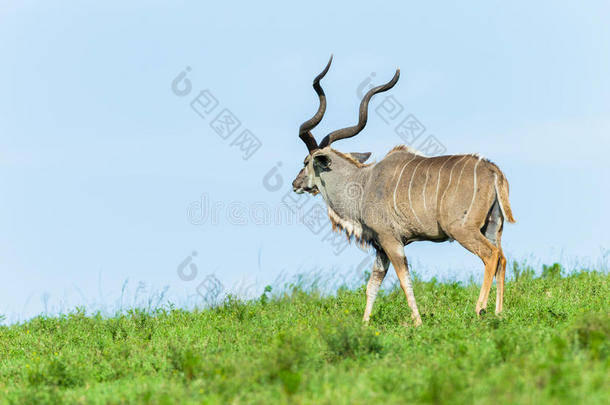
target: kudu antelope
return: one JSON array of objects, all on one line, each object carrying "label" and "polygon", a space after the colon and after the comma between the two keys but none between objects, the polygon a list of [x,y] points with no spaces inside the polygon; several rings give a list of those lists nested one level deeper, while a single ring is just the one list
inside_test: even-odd
[{"label": "kudu antelope", "polygon": [[345,232],[349,238],[376,248],[376,257],[366,291],[366,305],[363,318],[368,323],[377,293],[391,263],[395,270],[412,312],[412,318],[417,326],[422,324],[403,247],[412,242],[425,240],[436,242],[456,240],[464,247],[481,258],[485,267],[484,279],[476,306],[476,313],[480,315],[486,308],[494,274],[497,280],[496,314],[500,313],[502,308],[506,261],[501,248],[501,237],[504,221],[514,222],[508,198],[508,183],[502,171],[493,163],[475,154],[426,157],[414,150],[403,145],[395,147],[378,163],[364,164],[371,153],[342,153],[330,147],[334,142],[357,135],[366,126],[368,105],[373,95],[391,89],[399,79],[399,69],[388,83],[371,89],[361,100],[358,125],[331,132],[318,144],[310,131],[322,120],[326,107],[326,97],[319,83],[329,69],[332,59],[332,55],[327,65],[313,81],[313,86],[319,98],[319,108],[315,115],[300,126],[299,133],[309,152],[304,161],[304,167],[293,182],[293,188],[296,193],[321,194],[328,207],[328,214],[334,229]]}]

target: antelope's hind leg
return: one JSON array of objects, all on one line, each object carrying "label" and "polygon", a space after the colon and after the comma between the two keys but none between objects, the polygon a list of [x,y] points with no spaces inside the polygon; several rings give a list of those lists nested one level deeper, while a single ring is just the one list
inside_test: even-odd
[{"label": "antelope's hind leg", "polygon": [[377,294],[384,279],[387,273],[389,265],[389,260],[386,254],[378,248],[376,256],[366,290],[366,305],[363,319],[364,323],[369,321],[372,310]]},{"label": "antelope's hind leg", "polygon": [[496,271],[497,296],[496,301],[496,308],[495,310],[496,316],[502,312],[503,304],[504,286],[506,267],[507,262],[502,250],[501,243],[501,239],[504,221],[497,198],[493,205],[483,230],[485,237],[495,246],[499,249],[499,256],[498,265]]},{"label": "antelope's hind leg", "polygon": [[501,247],[500,248],[499,258],[496,276],[497,286],[497,290],[496,307],[495,312],[497,316],[502,312],[503,306],[504,285],[507,260],[503,254]]},{"label": "antelope's hind leg", "polygon": [[466,249],[480,257],[484,264],[485,268],[484,277],[480,293],[475,310],[478,315],[482,314],[486,309],[487,304],[490,291],[494,276],[498,268],[501,251],[495,246],[482,234],[480,230],[476,228],[463,229],[455,238]]}]

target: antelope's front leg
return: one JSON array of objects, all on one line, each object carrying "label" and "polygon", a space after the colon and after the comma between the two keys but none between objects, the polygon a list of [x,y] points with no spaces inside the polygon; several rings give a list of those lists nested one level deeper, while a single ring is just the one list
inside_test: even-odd
[{"label": "antelope's front leg", "polygon": [[416,302],[413,290],[412,280],[409,271],[406,258],[404,254],[404,247],[402,243],[392,239],[389,239],[382,242],[383,249],[387,254],[396,272],[402,289],[406,296],[408,304],[412,312],[411,316],[416,326],[420,326],[422,322]]},{"label": "antelope's front leg", "polygon": [[389,259],[383,251],[377,250],[376,258],[373,265],[372,272],[367,285],[366,294],[366,305],[363,319],[364,323],[369,321],[375,299],[382,283],[387,273],[389,266]]}]

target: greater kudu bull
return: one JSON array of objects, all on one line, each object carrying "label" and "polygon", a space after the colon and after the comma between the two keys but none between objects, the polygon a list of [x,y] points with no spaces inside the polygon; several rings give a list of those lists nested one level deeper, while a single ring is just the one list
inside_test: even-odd
[{"label": "greater kudu bull", "polygon": [[321,194],[328,207],[328,213],[334,229],[345,232],[347,236],[376,249],[376,258],[366,290],[367,301],[363,319],[369,320],[375,298],[391,261],[412,312],[412,318],[417,326],[421,321],[403,248],[411,242],[424,240],[437,242],[456,240],[467,249],[481,258],[485,266],[484,278],[476,307],[477,315],[486,309],[491,285],[495,274],[497,281],[496,314],[500,313],[502,308],[506,261],[501,248],[501,237],[504,221],[514,222],[508,197],[508,183],[502,171],[493,163],[477,155],[455,155],[427,157],[403,145],[395,147],[378,163],[364,164],[371,153],[342,153],[329,147],[337,140],[353,137],[366,126],[368,104],[373,95],[391,89],[398,81],[399,69],[387,84],[373,88],[365,95],[360,105],[358,125],[331,132],[318,144],[310,131],[322,120],[326,107],[326,98],[319,82],[326,74],[332,61],[332,56],[327,65],[312,83],[320,101],[318,111],[312,118],[301,125],[299,135],[310,151],[304,161],[304,167],[293,182],[293,188],[296,193]]}]

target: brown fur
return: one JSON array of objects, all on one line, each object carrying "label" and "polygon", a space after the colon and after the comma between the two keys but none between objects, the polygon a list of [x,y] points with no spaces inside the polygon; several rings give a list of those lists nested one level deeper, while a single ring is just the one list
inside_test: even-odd
[{"label": "brown fur", "polygon": [[363,167],[367,167],[375,163],[371,163],[365,164],[360,162],[351,156],[345,154],[338,151],[334,151],[338,154],[337,155],[348,161],[352,163],[357,167],[361,168]]},{"label": "brown fur", "polygon": [[[416,326],[422,323],[417,305],[403,247],[415,241],[428,240],[438,242],[454,240],[481,259],[485,267],[483,283],[475,311],[480,314],[486,307],[494,275],[498,280],[497,313],[501,312],[506,261],[500,244],[503,221],[515,222],[508,198],[508,183],[503,173],[494,163],[475,154],[428,157],[404,145],[395,146],[379,163],[365,165],[348,155],[328,147],[314,151],[307,163],[311,180],[328,205],[328,213],[334,231],[344,233],[349,241],[354,240],[362,246],[374,245],[378,256],[367,290],[367,305],[363,319],[368,320],[374,298],[389,263],[393,264],[412,313]],[[351,197],[347,190],[355,184],[362,194],[357,198]],[[331,161],[325,170],[316,170],[315,166],[317,161]],[[306,179],[298,177],[294,184],[297,190]]]},{"label": "brown fur", "polygon": [[419,154],[419,152],[413,148],[407,146],[402,144],[400,144],[395,146],[385,155],[387,156],[395,152],[406,152]]},{"label": "brown fur", "polygon": [[[401,71],[397,70],[391,81],[368,91],[361,101],[358,125],[331,132],[318,145],[310,130],[322,120],[326,107],[326,98],[319,83],[330,67],[332,56],[325,69],[314,79],[313,86],[320,100],[319,111],[299,128],[299,136],[306,144],[309,154],[305,161],[305,166],[293,182],[294,192],[320,193],[328,206],[328,213],[334,231],[344,232],[349,240],[354,239],[362,245],[371,244],[375,247],[377,255],[366,290],[367,301],[363,319],[368,322],[376,295],[391,263],[395,270],[408,302],[415,325],[422,324],[403,247],[411,242],[426,240],[438,242],[453,239],[481,259],[485,267],[484,278],[476,308],[477,315],[486,308],[490,289],[494,276],[498,279],[496,313],[501,313],[506,261],[500,244],[503,221],[514,222],[508,198],[508,182],[498,167],[487,160],[475,155],[453,155],[427,158],[417,151],[405,145],[397,145],[377,164],[361,164],[368,156],[359,155],[360,160],[330,148],[332,142],[356,136],[366,126],[369,101],[374,94],[389,90],[397,83]],[[354,196],[347,188],[355,185],[361,194]]]}]

